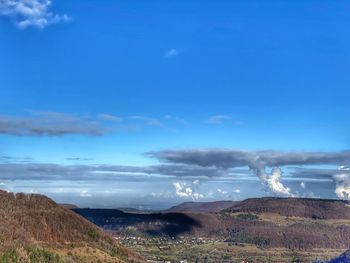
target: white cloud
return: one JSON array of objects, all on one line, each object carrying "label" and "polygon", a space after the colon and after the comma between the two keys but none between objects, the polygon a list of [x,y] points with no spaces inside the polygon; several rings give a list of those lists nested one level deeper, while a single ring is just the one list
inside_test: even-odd
[{"label": "white cloud", "polygon": [[341,199],[350,200],[350,185],[340,184],[338,185],[337,186],[335,190],[336,195]]},{"label": "white cloud", "polygon": [[286,196],[290,196],[292,197],[295,195],[291,193],[291,189],[290,188],[285,186],[281,183],[281,180],[282,170],[278,167],[274,168],[273,168],[271,173],[268,179],[267,178],[267,183],[271,190],[277,194],[278,195]]},{"label": "white cloud", "polygon": [[301,182],[300,185],[301,188],[305,189],[306,187],[305,183],[303,182]]},{"label": "white cloud", "polygon": [[187,124],[187,121],[185,119],[175,116],[173,116],[168,114],[168,115],[163,116],[163,119],[166,120],[171,121],[171,120],[181,124]]},{"label": "white cloud", "polygon": [[161,193],[152,192],[151,195],[153,197],[161,197],[164,195]]},{"label": "white cloud", "polygon": [[118,122],[122,121],[122,118],[114,115],[101,113],[101,114],[98,115],[99,118],[107,121]]},{"label": "white cloud", "polygon": [[199,180],[195,180],[191,183],[193,183],[193,185],[199,185],[200,181]]},{"label": "white cloud", "polygon": [[[341,199],[350,200],[350,174],[345,172],[343,173],[334,175],[333,177],[336,183],[336,185],[335,194]],[[348,171],[347,169],[343,169],[341,170]]]},{"label": "white cloud", "polygon": [[234,193],[241,193],[241,190],[240,189],[236,189],[235,188]]},{"label": "white cloud", "polygon": [[336,183],[336,185],[335,194],[339,197],[337,198],[343,199],[350,200],[350,181],[349,166],[345,165],[342,165],[338,167],[338,171],[339,169],[340,173],[334,175],[333,177]]},{"label": "white cloud", "polygon": [[347,171],[349,171],[350,169],[350,167],[346,165],[342,165],[338,167],[338,170]]},{"label": "white cloud", "polygon": [[29,189],[28,193],[33,194],[38,194],[38,191],[34,189]]},{"label": "white cloud", "polygon": [[80,197],[92,197],[92,195],[86,190],[82,190],[80,193]]},{"label": "white cloud", "polygon": [[292,193],[290,188],[283,185],[281,181],[282,172],[281,168],[277,167],[274,167],[271,172],[272,173],[268,173],[265,171],[265,167],[263,168],[257,169],[256,172],[258,176],[262,182],[264,184],[274,193],[279,196],[295,197],[293,196],[296,196]]},{"label": "white cloud", "polygon": [[171,49],[167,51],[166,52],[164,55],[165,58],[169,58],[177,56],[180,54],[180,51],[176,49],[172,48],[174,49]]},{"label": "white cloud", "polygon": [[[231,116],[227,115],[216,115],[209,117],[206,121],[205,119],[205,123],[209,124],[218,125],[222,124],[229,121],[233,121],[233,118]],[[238,125],[242,124],[241,122],[237,121],[235,121],[234,124]]]},{"label": "white cloud", "polygon": [[164,191],[160,192],[151,192],[150,196],[151,195],[153,197],[159,198],[160,197],[165,198],[169,198],[175,196],[170,192],[172,191]]},{"label": "white cloud", "polygon": [[183,198],[192,198],[193,200],[197,200],[204,197],[204,195],[198,193],[193,190],[191,186],[189,186],[184,182],[174,182],[173,185],[174,186],[176,195]]},{"label": "white cloud", "polygon": [[24,29],[29,27],[44,28],[49,25],[60,22],[69,21],[70,17],[65,14],[62,15],[56,14],[50,11],[50,8],[52,4],[52,0],[0,0],[0,15],[7,16],[11,18],[18,27]]},{"label": "white cloud", "polygon": [[217,189],[217,193],[218,192],[223,195],[227,195],[228,193],[228,192],[221,189]]}]

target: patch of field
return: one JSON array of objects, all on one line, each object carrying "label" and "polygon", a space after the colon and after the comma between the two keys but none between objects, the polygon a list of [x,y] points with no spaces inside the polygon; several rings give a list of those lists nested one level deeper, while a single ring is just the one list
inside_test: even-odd
[{"label": "patch of field", "polygon": [[239,244],[230,244],[222,242],[217,242],[213,244],[194,244],[196,245],[184,244],[171,245],[160,248],[159,246],[150,244],[130,246],[133,249],[137,251],[149,260],[178,262],[181,260],[186,260],[189,262],[211,262],[215,263],[226,262],[238,263],[245,262],[278,263],[289,262],[311,262],[315,260],[327,260],[339,255],[343,252],[343,250],[331,249],[316,249],[308,251],[296,251],[280,248],[261,249],[253,245]]},{"label": "patch of field", "polygon": [[261,213],[257,214],[241,213],[231,213],[231,216],[238,218],[249,215],[253,216],[257,216],[255,220],[259,220],[274,223],[275,225],[282,226],[287,226],[299,223],[313,223],[316,221],[321,224],[336,226],[340,226],[343,225],[350,226],[350,219],[326,219],[328,220],[317,219],[317,220],[309,218],[301,217],[289,217],[273,213]]},{"label": "patch of field", "polygon": [[259,215],[259,219],[263,221],[271,222],[279,226],[287,226],[292,225],[298,223],[302,223],[315,221],[313,220],[308,218],[298,217],[288,217],[272,213],[262,213],[260,214]]}]

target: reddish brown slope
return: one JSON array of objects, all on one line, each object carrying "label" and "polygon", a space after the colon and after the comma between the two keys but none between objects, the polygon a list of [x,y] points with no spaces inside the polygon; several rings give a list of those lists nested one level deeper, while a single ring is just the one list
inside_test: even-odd
[{"label": "reddish brown slope", "polygon": [[29,245],[39,245],[45,247],[57,249],[65,249],[78,246],[87,246],[101,250],[125,261],[137,260],[137,256],[118,244],[110,237],[105,234],[97,227],[72,211],[64,208],[45,196],[33,194],[29,195],[23,194],[16,194],[0,191],[0,252],[13,247],[17,248]]},{"label": "reddish brown slope", "polygon": [[350,219],[350,211],[349,202],[338,200],[325,200],[321,199],[299,198],[276,198],[269,197],[265,198],[254,198],[245,200],[234,205],[225,211],[232,212],[266,213],[273,213],[290,217],[301,217],[319,219]]}]

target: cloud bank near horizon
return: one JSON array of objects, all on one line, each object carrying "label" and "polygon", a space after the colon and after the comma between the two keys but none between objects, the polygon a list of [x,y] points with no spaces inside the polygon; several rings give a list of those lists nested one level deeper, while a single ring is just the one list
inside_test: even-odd
[{"label": "cloud bank near horizon", "polygon": [[[3,159],[0,165],[0,181],[18,180],[31,181],[47,181],[58,182],[62,181],[83,182],[96,182],[100,181],[117,182],[142,182],[149,181],[155,182],[164,180],[175,188],[176,195],[183,198],[201,199],[209,194],[194,191],[191,182],[206,182],[210,185],[214,180],[224,185],[227,180],[251,180],[255,174],[264,187],[277,196],[294,197],[299,196],[298,190],[286,185],[284,179],[295,179],[300,180],[298,184],[302,191],[306,191],[304,180],[322,181],[324,179],[329,182],[334,182],[335,186],[334,192],[338,198],[350,200],[350,172],[349,168],[350,158],[350,151],[336,152],[291,152],[269,151],[247,151],[227,149],[199,149],[195,150],[169,150],[146,153],[146,155],[157,159],[160,163],[155,165],[143,166],[101,165],[86,164],[66,165],[42,163],[35,163],[33,159],[26,163],[18,163],[16,159]],[[288,171],[288,177],[283,177],[284,171]],[[311,166],[316,164],[317,168]]]},{"label": "cloud bank near horizon", "polygon": [[[279,196],[293,197],[297,195],[289,188],[282,183],[282,176],[283,172],[281,167],[293,165],[299,166],[320,165],[335,165],[343,168],[333,170],[331,177],[336,183],[335,193],[340,198],[350,200],[350,175],[348,165],[350,162],[350,151],[332,152],[291,152],[273,151],[269,150],[265,151],[248,151],[228,149],[196,149],[192,150],[167,150],[147,153],[146,155],[153,157],[162,162],[176,164],[197,165],[201,167],[214,167],[225,170],[237,167],[247,167],[254,172],[265,186],[274,193]],[[270,172],[266,168],[272,168]]]}]

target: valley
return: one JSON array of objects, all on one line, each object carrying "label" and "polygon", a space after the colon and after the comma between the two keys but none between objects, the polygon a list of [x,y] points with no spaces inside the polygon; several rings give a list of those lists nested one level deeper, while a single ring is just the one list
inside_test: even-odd
[{"label": "valley", "polygon": [[45,196],[33,194],[16,194],[0,191],[0,263],[28,262],[33,263],[50,262],[54,263],[133,262],[228,262],[232,263],[249,262],[328,262],[340,255],[347,257],[344,253],[350,246],[350,209],[348,202],[335,200],[283,198],[256,198],[230,204],[221,202],[211,203],[186,203],[162,212],[153,212],[139,211],[126,212],[116,209],[97,209],[79,208],[69,205],[59,205]]},{"label": "valley", "polygon": [[131,249],[137,251],[148,260],[178,262],[185,259],[189,262],[310,262],[318,261],[325,262],[341,254],[350,247],[350,209],[347,202],[335,200],[284,198],[256,198],[234,203],[229,207],[218,211],[212,203],[200,204],[201,212],[190,212],[192,206],[195,211],[199,205],[193,204],[182,204],[172,209],[179,212],[147,213],[137,214],[108,209],[75,209],[73,210],[113,235],[115,239]]}]

